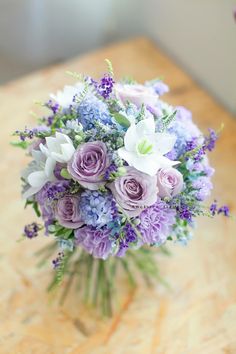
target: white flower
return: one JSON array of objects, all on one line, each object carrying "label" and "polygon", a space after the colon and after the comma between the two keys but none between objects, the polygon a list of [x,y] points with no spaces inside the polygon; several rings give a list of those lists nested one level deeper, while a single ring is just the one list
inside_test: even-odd
[{"label": "white flower", "polygon": [[75,86],[65,86],[62,91],[59,91],[55,94],[57,95],[52,94],[49,96],[53,99],[63,108],[69,108],[69,106],[73,104],[73,100],[74,96],[80,94],[84,89],[84,85],[82,82],[78,82]]},{"label": "white flower", "polygon": [[48,159],[52,159],[57,162],[64,163],[68,162],[71,158],[75,150],[75,149],[71,140],[68,136],[57,131],[55,137],[46,137],[46,145],[40,144],[40,149]]},{"label": "white flower", "polygon": [[153,106],[157,104],[158,100],[158,96],[155,92],[153,88],[137,84],[131,85],[127,84],[121,85],[123,84],[115,84],[114,87],[114,91],[117,98],[124,104],[128,101],[134,104],[138,107],[140,108],[143,104],[147,106]]},{"label": "white flower", "polygon": [[155,133],[155,124],[153,116],[143,120],[136,124],[132,124],[128,129],[125,135],[124,140],[124,147],[120,148],[118,151],[119,156],[126,161],[129,165],[134,167],[138,170],[148,174],[154,176],[160,168],[169,167],[177,164],[177,161],[172,161],[162,155],[164,155],[171,151],[175,143],[176,139],[173,135],[165,133]]},{"label": "white flower", "polygon": [[55,180],[54,171],[55,163],[53,159],[49,159],[39,150],[33,150],[32,155],[34,159],[33,163],[30,165],[28,169],[24,171],[23,175],[24,179],[26,179],[30,187],[23,193],[23,198],[26,199],[40,191],[41,189],[47,182]]},{"label": "white flower", "polygon": [[66,127],[65,131],[70,130],[68,131],[73,131],[77,133],[81,132],[83,131],[83,127],[81,123],[77,123],[79,122],[76,120],[68,120],[66,123]]}]

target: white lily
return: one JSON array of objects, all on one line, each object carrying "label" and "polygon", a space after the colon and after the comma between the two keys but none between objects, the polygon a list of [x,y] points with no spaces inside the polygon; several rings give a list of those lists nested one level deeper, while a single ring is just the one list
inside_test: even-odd
[{"label": "white lily", "polygon": [[45,156],[49,159],[51,159],[60,163],[65,163],[69,161],[75,151],[72,140],[66,135],[62,133],[58,132],[56,132],[55,137],[46,137],[46,145],[40,144],[40,149]]},{"label": "white lily", "polygon": [[48,158],[39,150],[33,150],[32,155],[34,159],[33,164],[28,168],[30,169],[26,170],[23,176],[27,181],[30,186],[23,194],[23,198],[26,199],[35,194],[42,189],[42,188],[47,182],[55,180],[55,177],[53,172],[55,167],[55,162],[52,158]]},{"label": "white lily", "polygon": [[132,166],[138,170],[148,174],[154,176],[160,168],[169,167],[178,164],[178,161],[174,161],[170,160],[166,157],[162,155],[164,155],[171,151],[175,143],[176,139],[173,135],[166,133],[155,133],[155,123],[153,117],[149,117],[142,120],[136,124],[131,124],[126,133],[124,139],[124,146],[118,150],[119,157],[123,159],[131,166]]},{"label": "white lily", "polygon": [[74,96],[80,94],[84,89],[84,85],[82,82],[78,82],[75,86],[65,86],[62,91],[58,91],[55,95],[53,94],[50,95],[50,97],[56,101],[62,108],[69,108],[69,106],[73,104],[73,100]]}]

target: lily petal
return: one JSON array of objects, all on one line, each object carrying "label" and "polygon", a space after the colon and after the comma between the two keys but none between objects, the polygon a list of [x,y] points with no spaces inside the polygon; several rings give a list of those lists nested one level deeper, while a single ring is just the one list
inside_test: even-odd
[{"label": "lily petal", "polygon": [[156,150],[157,150],[159,154],[163,155],[169,153],[167,152],[171,151],[174,146],[176,141],[176,137],[174,135],[166,133],[156,133]]},{"label": "lily petal", "polygon": [[28,177],[28,181],[31,186],[36,188],[39,187],[41,189],[47,181],[47,177],[44,171],[35,171],[37,172],[32,172]]},{"label": "lily petal", "polygon": [[140,136],[147,135],[156,133],[155,132],[155,122],[153,116],[150,117],[142,120],[136,125],[137,133]]}]

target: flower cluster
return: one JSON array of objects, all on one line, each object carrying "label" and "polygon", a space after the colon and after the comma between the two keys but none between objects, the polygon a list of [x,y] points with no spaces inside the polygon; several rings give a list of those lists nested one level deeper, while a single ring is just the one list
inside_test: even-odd
[{"label": "flower cluster", "polygon": [[[27,204],[31,204],[44,221],[46,235],[57,237],[59,248],[59,255],[53,262],[55,268],[62,261],[64,249],[71,250],[79,247],[95,258],[106,259],[111,256],[123,257],[127,250],[140,248],[145,245],[160,246],[170,240],[178,241],[185,244],[191,237],[189,229],[198,215],[214,216],[218,214],[229,216],[228,206],[218,207],[215,201],[210,207],[202,205],[212,190],[211,178],[214,172],[208,161],[207,152],[214,150],[218,134],[210,128],[208,136],[204,136],[197,126],[193,123],[191,114],[185,107],[172,107],[159,98],[170,89],[160,80],[147,82],[143,85],[132,82],[115,82],[111,69],[99,82],[87,76],[78,76],[82,80],[73,86],[67,86],[61,91],[51,96],[44,106],[49,111],[48,115],[43,117],[36,128],[16,132],[20,139],[19,146],[27,148],[32,160],[22,174],[23,186],[23,195]],[[38,235],[39,227],[36,222],[25,227],[24,233],[26,237],[32,238]]]}]

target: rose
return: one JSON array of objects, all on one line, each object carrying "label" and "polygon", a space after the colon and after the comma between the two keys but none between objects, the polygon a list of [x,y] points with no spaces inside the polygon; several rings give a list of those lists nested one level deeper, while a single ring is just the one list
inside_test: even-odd
[{"label": "rose", "polygon": [[166,197],[173,197],[180,193],[183,187],[183,177],[181,173],[177,170],[173,168],[169,167],[171,168],[163,168],[158,171],[157,176],[157,186],[159,190],[159,191],[158,195],[163,198]]},{"label": "rose", "polygon": [[82,226],[84,223],[82,220],[79,205],[79,196],[77,195],[66,195],[59,199],[56,205],[55,214],[56,219],[57,219],[62,226],[73,229],[76,229]]},{"label": "rose", "polygon": [[115,85],[114,86],[114,91],[117,98],[124,104],[128,101],[134,104],[138,107],[140,108],[143,104],[147,106],[154,106],[157,104],[158,100],[158,95],[157,95],[152,87],[146,87],[142,85],[137,84],[133,85],[123,84],[125,85],[117,84]]},{"label": "rose", "polygon": [[131,217],[139,215],[142,211],[144,209],[152,205],[156,202],[157,198],[157,194],[158,190],[156,182],[156,176],[150,176],[146,174],[139,171],[132,167],[127,167],[126,170],[127,170],[125,175],[118,178],[108,186],[112,192],[114,197],[123,210]]},{"label": "rose", "polygon": [[96,190],[100,187],[105,184],[103,177],[106,170],[109,165],[109,158],[108,158],[106,145],[103,142],[97,141],[82,144],[75,152],[71,160],[68,165],[68,171],[73,178],[79,182],[82,186],[91,190]]}]

